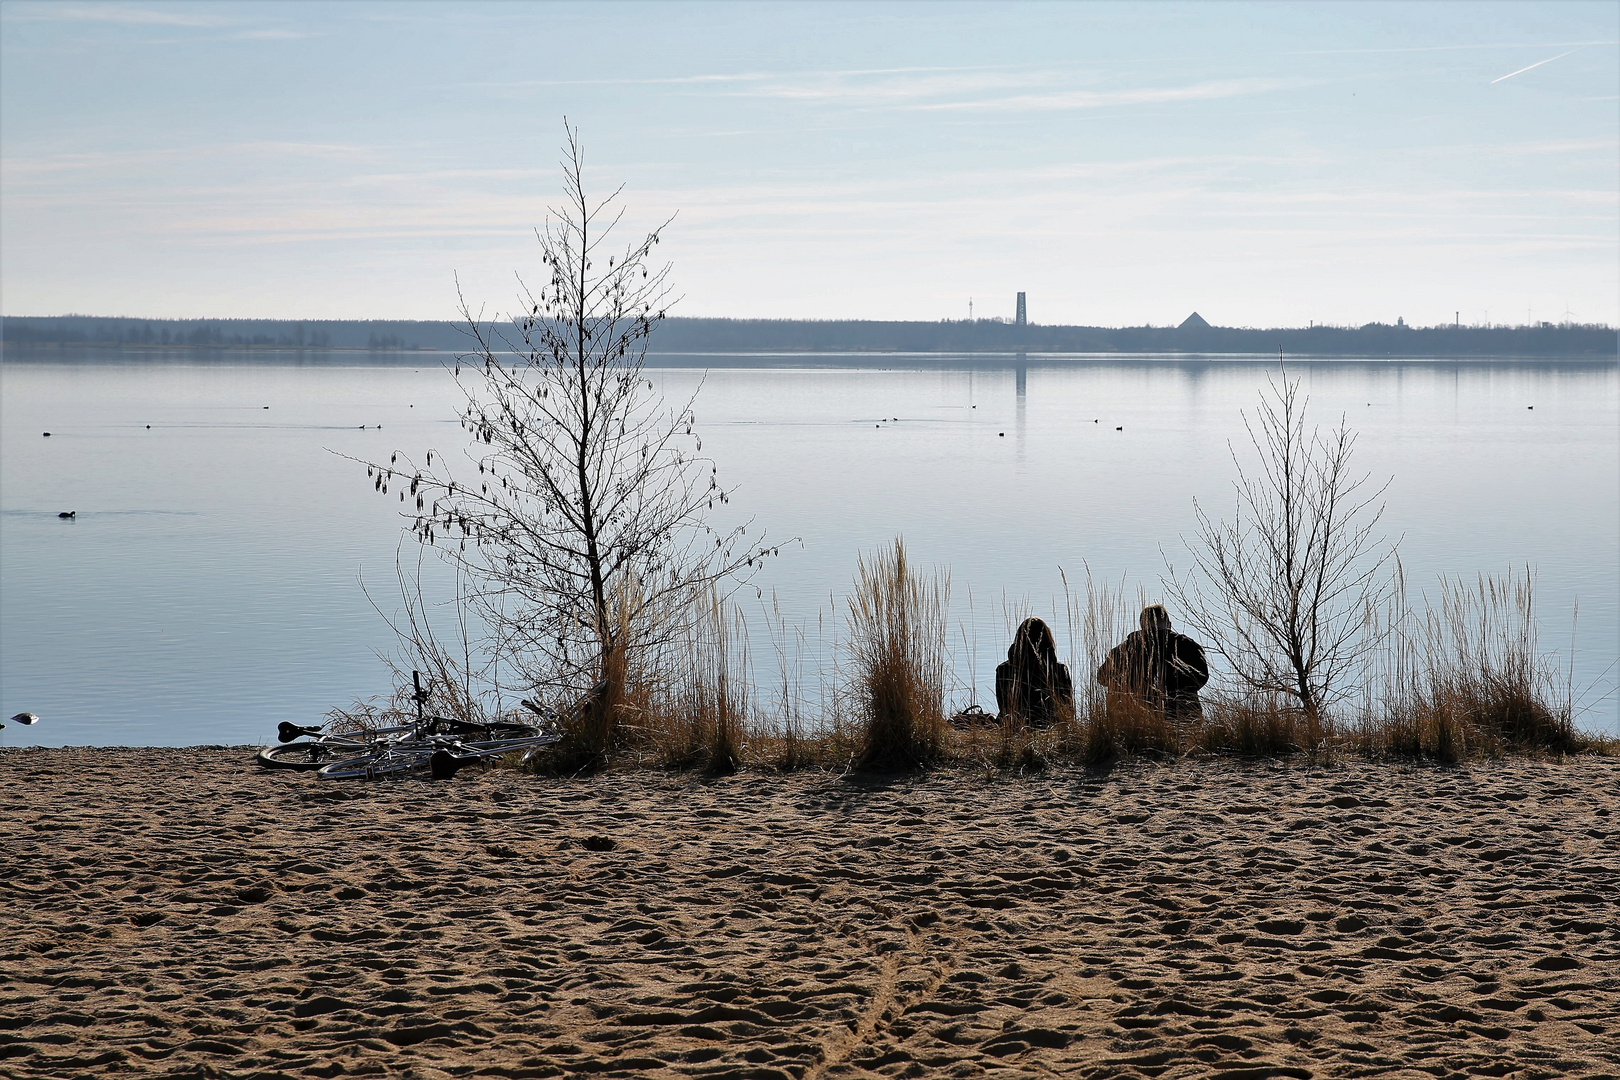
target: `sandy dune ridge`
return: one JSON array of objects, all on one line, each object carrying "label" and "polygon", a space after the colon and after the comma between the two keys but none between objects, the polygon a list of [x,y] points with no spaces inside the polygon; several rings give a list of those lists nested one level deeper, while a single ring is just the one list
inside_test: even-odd
[{"label": "sandy dune ridge", "polygon": [[787,1077],[1045,1075],[1104,1077],[1620,1076],[1620,760],[1510,761],[1463,769],[1208,762],[995,778],[953,770],[897,779],[751,773],[718,780],[638,771],[563,782],[502,772],[463,774],[452,782],[336,783],[255,768],[244,749],[1,750],[0,1076],[155,1075],[240,1077],[467,1076]]}]

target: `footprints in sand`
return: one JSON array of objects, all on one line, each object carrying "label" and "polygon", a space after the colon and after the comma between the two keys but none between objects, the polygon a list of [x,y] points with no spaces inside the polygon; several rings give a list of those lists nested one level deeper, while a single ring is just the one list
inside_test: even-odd
[{"label": "footprints in sand", "polygon": [[842,1078],[1072,1073],[1084,1077],[1588,1076],[1620,1072],[1620,839],[1611,814],[1620,763],[1515,763],[1469,770],[1204,764],[992,781],[950,774],[892,781],[745,774],[719,781],[641,773],[569,782],[465,771],[452,786],[411,782],[341,787],[254,769],[238,750],[4,751],[1,907],[8,918],[0,962],[0,1076],[24,1078],[113,1075]]}]

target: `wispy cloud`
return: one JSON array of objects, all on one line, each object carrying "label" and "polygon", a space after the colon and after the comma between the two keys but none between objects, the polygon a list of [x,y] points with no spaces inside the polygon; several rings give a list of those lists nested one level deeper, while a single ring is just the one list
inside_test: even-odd
[{"label": "wispy cloud", "polygon": [[903,67],[761,72],[708,73],[666,77],[480,82],[469,85],[504,90],[550,87],[665,86],[711,91],[722,97],[771,99],[800,102],[867,106],[902,105],[918,101],[980,97],[988,93],[1043,87],[1059,87],[1083,80],[1072,71],[994,66],[909,66]]},{"label": "wispy cloud", "polygon": [[128,176],[132,171],[209,160],[217,163],[222,160],[261,161],[268,158],[324,158],[349,160],[362,159],[374,154],[374,148],[350,144],[259,140],[208,146],[196,146],[117,151],[91,151],[23,156],[10,155],[0,159],[0,170],[11,183],[33,178],[61,177],[68,174],[87,174],[98,177],[113,175]]},{"label": "wispy cloud", "polygon": [[833,72],[789,78],[776,78],[733,90],[739,95],[811,102],[843,102],[868,105],[906,103],[928,99],[970,96],[1005,90],[1057,85],[1074,80],[1073,76],[1056,71],[969,69],[903,69],[891,71],[867,71]]},{"label": "wispy cloud", "polygon": [[1469,51],[1491,51],[1511,49],[1538,48],[1574,46],[1578,48],[1594,45],[1616,45],[1616,41],[1556,41],[1552,42],[1516,42],[1472,43],[1418,46],[1398,46],[1361,48],[1296,50],[1285,52],[1280,55],[1310,56],[1315,55],[1378,55]]},{"label": "wispy cloud", "polygon": [[232,25],[237,21],[208,13],[152,8],[120,4],[56,3],[11,4],[6,11],[6,19],[21,21],[92,22],[132,25],[213,28]]},{"label": "wispy cloud", "polygon": [[1620,140],[1613,138],[1593,138],[1570,140],[1552,140],[1492,145],[1481,148],[1495,150],[1505,153],[1524,155],[1529,154],[1545,154],[1578,153],[1592,151],[1614,151],[1620,148]]},{"label": "wispy cloud", "polygon": [[1274,92],[1317,84],[1315,80],[1267,78],[1240,78],[1208,81],[1177,87],[1149,87],[1109,90],[1071,90],[1048,94],[1014,95],[983,100],[933,103],[918,105],[918,109],[967,111],[1002,110],[1041,111],[1092,109],[1110,107],[1221,99]]},{"label": "wispy cloud", "polygon": [[807,79],[811,80],[986,70],[982,68],[974,68],[913,66],[909,67],[771,72],[754,71],[750,72],[710,73],[660,77],[617,77],[582,79],[545,79],[486,81],[470,83],[466,85],[493,88],[509,88],[587,86],[691,85],[748,83]]},{"label": "wispy cloud", "polygon": [[576,86],[682,86],[697,89],[710,88],[723,97],[772,99],[817,104],[836,104],[864,108],[897,108],[936,111],[1076,110],[1231,98],[1315,85],[1319,80],[1253,77],[1209,80],[1182,86],[1118,88],[1098,88],[1101,77],[1091,72],[1051,68],[977,67],[908,67],[814,71],[713,73],[670,77],[575,80],[537,80],[477,83],[472,85],[501,89]]},{"label": "wispy cloud", "polygon": [[[127,4],[68,3],[30,3],[8,4],[0,17],[7,22],[48,22],[74,24],[104,24],[116,26],[216,32],[213,36],[246,41],[281,41],[302,40],[322,36],[319,32],[292,29],[284,26],[251,26],[247,20],[233,18],[207,11],[149,7]],[[142,42],[147,45],[185,43],[185,35],[163,39],[148,39]]]},{"label": "wispy cloud", "polygon": [[269,28],[244,31],[230,35],[233,39],[244,40],[262,40],[266,41],[303,40],[323,36],[319,34],[282,29]]}]

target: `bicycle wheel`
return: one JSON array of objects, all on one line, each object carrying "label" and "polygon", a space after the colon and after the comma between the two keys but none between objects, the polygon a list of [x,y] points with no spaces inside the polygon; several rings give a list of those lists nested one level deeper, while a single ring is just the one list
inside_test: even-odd
[{"label": "bicycle wheel", "polygon": [[397,748],[389,748],[369,754],[319,766],[318,779],[379,779],[404,776],[414,771],[420,771],[428,768],[434,748],[429,747],[421,750],[401,750]]},{"label": "bicycle wheel", "polygon": [[317,769],[330,762],[333,757],[331,750],[322,743],[313,741],[301,741],[260,749],[256,760],[261,767],[276,769],[309,770]]}]

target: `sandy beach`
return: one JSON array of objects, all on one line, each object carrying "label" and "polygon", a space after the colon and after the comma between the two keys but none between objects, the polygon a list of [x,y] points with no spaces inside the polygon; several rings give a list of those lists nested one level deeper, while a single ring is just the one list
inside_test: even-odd
[{"label": "sandy beach", "polygon": [[638,771],[567,781],[467,770],[452,782],[342,783],[257,768],[242,748],[0,751],[4,941],[0,973],[0,1076],[149,1075],[232,1077],[793,1077],[1047,1075],[1094,1077],[1525,1077],[1620,1076],[1620,760],[1506,761],[1463,768],[1198,762],[995,778],[959,770],[900,777],[746,773],[720,780]]}]

